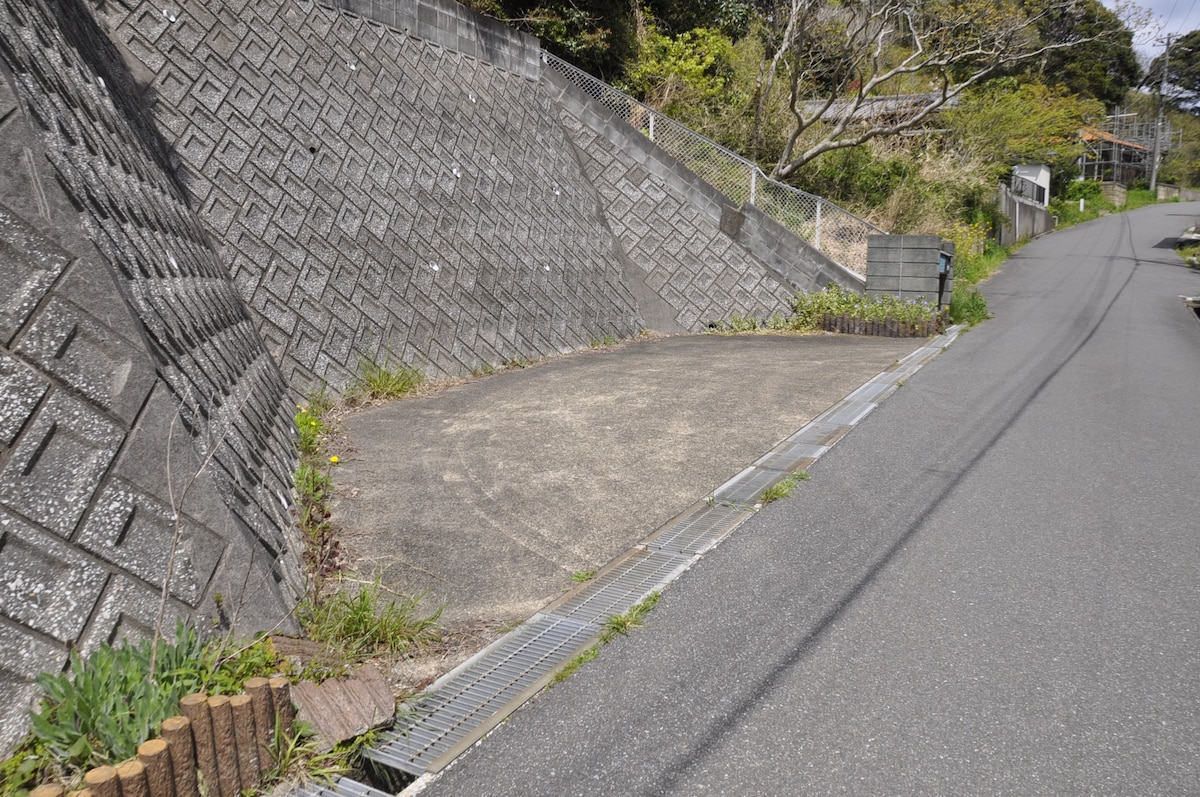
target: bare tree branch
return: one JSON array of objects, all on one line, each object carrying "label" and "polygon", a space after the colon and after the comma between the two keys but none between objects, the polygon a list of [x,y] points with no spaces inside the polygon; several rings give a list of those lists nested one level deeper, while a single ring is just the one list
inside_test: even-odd
[{"label": "bare tree branch", "polygon": [[779,68],[790,68],[789,109],[794,120],[771,176],[784,179],[824,153],[859,145],[877,137],[895,135],[919,125],[967,89],[1011,65],[1101,38],[1097,35],[1072,37],[1064,41],[1042,42],[1037,37],[1037,23],[1048,14],[1072,6],[1080,0],[1047,0],[1035,3],[1028,0],[944,0],[857,0],[848,3],[829,0],[793,0],[782,44],[770,63],[767,85],[771,86]]}]

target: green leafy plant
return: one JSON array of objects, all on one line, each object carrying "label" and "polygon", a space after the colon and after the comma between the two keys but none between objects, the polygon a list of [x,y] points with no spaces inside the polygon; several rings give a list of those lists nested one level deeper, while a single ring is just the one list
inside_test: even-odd
[{"label": "green leafy plant", "polygon": [[139,743],[151,738],[161,721],[177,713],[180,697],[204,689],[210,681],[211,671],[205,661],[204,645],[195,630],[181,623],[177,625],[175,641],[160,643],[157,656],[158,672],[151,673],[151,641],[116,645],[102,644],[86,661],[78,652],[72,653],[70,674],[43,673],[37,680],[45,695],[41,708],[31,716],[33,732],[56,758],[68,766],[80,770],[102,764],[111,764],[133,756]]},{"label": "green leafy plant", "polygon": [[793,300],[790,327],[794,329],[813,330],[823,328],[825,315],[845,316],[866,321],[894,320],[903,323],[916,323],[935,320],[938,310],[930,302],[922,300],[910,301],[889,295],[867,296],[850,290],[836,284],[831,284],[820,291],[797,294]]},{"label": "green leafy plant", "polygon": [[258,634],[250,641],[239,644],[231,636],[214,640],[206,646],[204,657],[205,665],[209,674],[205,689],[210,694],[236,694],[243,691],[245,681],[256,676],[271,675],[291,675],[289,662],[279,655],[269,637],[264,634]]},{"label": "green leafy plant", "polygon": [[11,756],[0,763],[0,797],[25,797],[31,789],[47,778],[52,770],[59,766],[47,742],[31,734],[26,737],[17,747]]},{"label": "green leafy plant", "polygon": [[311,414],[307,408],[299,407],[295,415],[294,420],[297,432],[297,445],[301,455],[313,455],[319,451],[321,443],[321,434],[324,430],[324,422],[319,415]]}]

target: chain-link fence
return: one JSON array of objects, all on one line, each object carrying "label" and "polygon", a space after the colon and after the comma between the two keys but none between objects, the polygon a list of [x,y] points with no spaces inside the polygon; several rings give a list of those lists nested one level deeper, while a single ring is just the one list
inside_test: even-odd
[{"label": "chain-link fence", "polygon": [[867,236],[885,232],[824,199],[768,178],[757,165],[639,102],[544,50],[541,56],[546,65],[562,74],[607,108],[617,114],[710,184],[736,202],[752,204],[804,239],[832,260],[862,276],[866,274]]}]

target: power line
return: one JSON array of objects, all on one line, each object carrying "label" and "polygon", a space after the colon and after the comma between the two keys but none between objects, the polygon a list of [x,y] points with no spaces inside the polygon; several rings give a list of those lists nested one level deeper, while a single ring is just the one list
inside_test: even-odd
[{"label": "power line", "polygon": [[[1187,12],[1182,18],[1176,33],[1179,34],[1183,33],[1183,27],[1191,17],[1192,14],[1195,9],[1197,0],[1192,0]],[[1174,3],[1172,7],[1172,13],[1174,10]]]}]

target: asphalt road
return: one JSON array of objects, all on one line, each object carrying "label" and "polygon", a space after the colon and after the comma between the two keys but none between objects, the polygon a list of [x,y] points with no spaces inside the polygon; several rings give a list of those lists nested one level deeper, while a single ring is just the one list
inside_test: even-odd
[{"label": "asphalt road", "polygon": [[996,318],[962,336],[818,462],[794,498],[768,506],[668,590],[645,627],[604,647],[601,657],[531,703],[428,786],[424,795],[736,795],[859,794],[1173,795],[1200,793],[1200,417],[1200,322],[1177,297],[1200,292],[1200,273],[1184,268],[1168,245],[1200,212],[1200,205],[1164,205],[1104,219],[1046,237],[1020,250],[984,289]]}]

